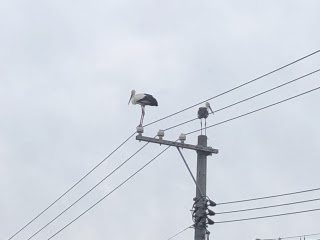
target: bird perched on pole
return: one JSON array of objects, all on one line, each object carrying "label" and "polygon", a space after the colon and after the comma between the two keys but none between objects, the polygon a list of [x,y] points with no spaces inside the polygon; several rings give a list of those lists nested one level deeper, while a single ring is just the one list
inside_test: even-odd
[{"label": "bird perched on pole", "polygon": [[198,111],[198,118],[200,119],[201,125],[201,136],[202,134],[202,120],[204,117],[205,121],[205,136],[206,134],[206,118],[207,118],[209,114],[208,109],[210,109],[211,113],[214,114],[214,113],[208,101],[207,103],[206,101],[205,106],[206,107],[200,107]]},{"label": "bird perched on pole", "polygon": [[131,101],[133,105],[139,104],[141,106],[142,112],[141,116],[140,123],[138,126],[138,127],[142,127],[144,117],[145,113],[145,106],[158,106],[158,102],[157,101],[152,95],[143,93],[139,94],[136,94],[136,91],[134,90],[131,91],[131,96],[129,100],[128,105],[130,104],[130,100]]}]

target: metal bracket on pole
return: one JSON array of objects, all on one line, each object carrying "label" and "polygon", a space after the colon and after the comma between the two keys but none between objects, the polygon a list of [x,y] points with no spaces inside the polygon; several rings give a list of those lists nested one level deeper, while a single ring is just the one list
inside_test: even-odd
[{"label": "metal bracket on pole", "polygon": [[205,197],[204,196],[200,188],[197,183],[195,178],[191,171],[191,170],[188,165],[179,147],[177,147],[178,150],[188,170],[193,180],[201,195],[201,197]]},{"label": "metal bracket on pole", "polygon": [[211,147],[205,147],[197,145],[186,144],[172,141],[168,141],[166,140],[153,138],[147,137],[141,135],[137,135],[136,138],[136,140],[149,142],[157,143],[161,145],[175,146],[176,147],[182,148],[199,151],[203,152],[207,155],[217,154],[218,153],[218,149],[214,149]]}]

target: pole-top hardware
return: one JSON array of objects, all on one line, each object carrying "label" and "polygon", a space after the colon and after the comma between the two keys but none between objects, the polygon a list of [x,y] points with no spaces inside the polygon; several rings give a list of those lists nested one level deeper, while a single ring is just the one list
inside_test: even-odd
[{"label": "pole-top hardware", "polygon": [[164,130],[159,130],[157,134],[157,136],[158,136],[160,140],[162,140],[164,136]]},{"label": "pole-top hardware", "polygon": [[184,144],[184,142],[186,139],[186,134],[181,133],[179,137],[179,140],[182,141],[180,142]]},{"label": "pole-top hardware", "polygon": [[163,140],[159,139],[142,136],[143,135],[139,134],[136,136],[136,140],[156,143],[161,145],[165,145],[183,148],[185,149],[196,150],[196,151],[205,153],[206,155],[217,154],[218,152],[218,150],[211,147],[206,147],[198,145],[184,144],[174,141]]},{"label": "pole-top hardware", "polygon": [[136,129],[137,129],[137,133],[141,136],[144,131],[143,127],[138,126]]}]

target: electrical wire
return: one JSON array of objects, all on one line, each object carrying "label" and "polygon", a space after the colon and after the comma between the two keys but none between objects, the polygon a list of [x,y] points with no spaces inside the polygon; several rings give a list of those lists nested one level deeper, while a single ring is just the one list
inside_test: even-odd
[{"label": "electrical wire", "polygon": [[[280,240],[285,239],[290,239],[295,238],[306,237],[320,235],[320,233],[315,233],[311,234],[308,234],[295,236],[285,237],[281,237],[269,239],[262,239],[258,238],[255,240],[277,240],[282,239]],[[318,240],[320,239],[315,239]]]},{"label": "electrical wire", "polygon": [[281,237],[281,239],[288,239],[300,237],[306,237],[320,235],[320,233],[315,233],[311,234],[307,234],[299,236],[295,236],[285,237]]},{"label": "electrical wire", "polygon": [[261,207],[252,208],[236,210],[231,211],[227,211],[215,213],[217,215],[233,213],[243,212],[257,210],[271,208],[285,206],[298,204],[303,203],[311,202],[315,201],[319,201],[320,199],[320,198],[314,198],[316,199],[312,199],[306,200],[293,202],[281,204],[265,206]]},{"label": "electrical wire", "polygon": [[[295,236],[285,237],[272,238],[266,239],[256,238],[256,240],[277,240],[297,238],[303,237],[307,237],[320,235],[320,233],[316,233],[312,234],[308,234]],[[193,228],[193,225],[190,226],[182,230],[176,234],[166,240],[170,240],[181,234],[185,231],[189,229],[189,228]],[[316,240],[320,240],[320,239],[314,239]]]},{"label": "electrical wire", "polygon": [[315,208],[317,209],[312,209],[300,211],[285,213],[270,215],[261,216],[249,218],[235,219],[231,220],[219,221],[215,222],[216,224],[227,223],[237,222],[244,221],[260,219],[267,218],[283,216],[297,214],[309,212],[319,211],[320,209],[320,208]]},{"label": "electrical wire", "polygon": [[137,154],[150,143],[148,142],[145,144],[140,148],[133,154],[128,158],[121,164],[106,176],[95,185],[89,190],[74,202],[68,207],[65,209],[59,214],[51,220],[45,225],[36,232],[31,236],[26,240],[28,240],[32,239],[35,236],[48,226],[58,218],[66,212],[77,203],[93,190],[108,178],[115,172],[125,164]]},{"label": "electrical wire", "polygon": [[244,86],[256,81],[265,77],[281,70],[300,61],[309,57],[320,52],[320,50],[318,50],[316,51],[311,53],[294,61],[287,64],[274,70],[260,76],[256,78],[246,82],[231,89],[214,96],[207,99],[196,104],[190,106],[174,113],[168,115],[159,119],[149,123],[143,126],[144,127],[146,127],[153,124],[161,121],[168,118],[173,116],[190,109],[204,103],[208,101],[226,94],[231,92]]},{"label": "electrical wire", "polygon": [[169,146],[163,150],[157,155],[145,164],[135,172],[131,175],[124,181],[107,194],[79,215],[70,222],[60,229],[47,239],[48,240],[52,239],[54,237],[69,226],[81,217],[86,213],[96,206],[106,198],[109,196],[123,185],[132,178],[146,167],[162,154],[171,146]]},{"label": "electrical wire", "polygon": [[[239,101],[226,106],[216,110],[208,114],[213,114],[226,109],[234,106],[252,99],[277,89],[292,83],[296,81],[300,80],[306,77],[314,74],[320,71],[320,69],[318,69],[316,70],[299,77],[277,86],[259,93],[252,96]],[[198,118],[193,118],[193,119],[186,121],[176,125],[170,127],[163,130],[165,131],[178,127],[196,120],[198,120]]]},{"label": "electrical wire", "polygon": [[193,226],[192,224],[191,226],[189,226],[186,228],[177,233],[166,240],[170,240],[181,234],[190,228],[194,227]]},{"label": "electrical wire", "polygon": [[299,191],[286,193],[273,195],[261,197],[246,199],[239,200],[233,201],[223,202],[215,204],[218,205],[222,205],[238,203],[246,202],[250,201],[254,201],[259,200],[272,198],[286,196],[298,194],[303,193],[309,192],[318,191],[320,190],[320,188],[312,188],[314,189],[310,189]]},{"label": "electrical wire", "polygon": [[[291,97],[277,102],[263,107],[246,113],[229,119],[225,120],[209,126],[205,128],[210,128],[236,119],[241,118],[243,117],[251,114],[257,112],[271,107],[282,103],[293,99],[309,93],[320,89],[320,87],[317,87],[297,95]],[[198,129],[193,131],[192,131],[185,134],[185,135],[189,135],[200,131],[202,129]]]},{"label": "electrical wire", "polygon": [[74,184],[66,191],[61,195],[47,207],[38,214],[33,218],[26,224],[11,236],[8,240],[12,239],[14,237],[18,234],[33,222],[43,214],[55,204],[68,193],[81,182],[97,168],[110,157],[120,148],[134,136],[136,132],[134,132],[114,150],[106,157],[96,165],[87,173],[79,180]]}]

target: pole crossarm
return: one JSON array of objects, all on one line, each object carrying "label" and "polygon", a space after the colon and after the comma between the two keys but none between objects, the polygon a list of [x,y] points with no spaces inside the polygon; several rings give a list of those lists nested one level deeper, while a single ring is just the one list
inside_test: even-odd
[{"label": "pole crossarm", "polygon": [[188,149],[192,150],[199,151],[206,153],[208,155],[216,154],[218,153],[218,149],[215,149],[211,147],[205,147],[197,145],[186,144],[177,142],[160,139],[153,138],[149,137],[146,137],[141,135],[137,135],[136,138],[136,140],[148,142],[159,143],[157,144],[164,145],[173,146],[175,147]]}]

